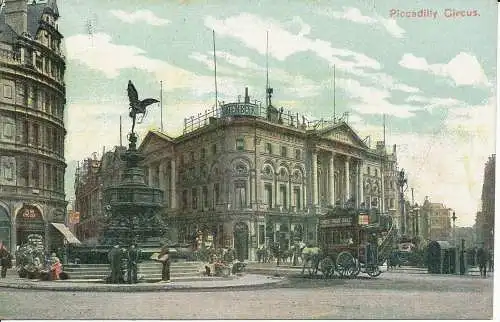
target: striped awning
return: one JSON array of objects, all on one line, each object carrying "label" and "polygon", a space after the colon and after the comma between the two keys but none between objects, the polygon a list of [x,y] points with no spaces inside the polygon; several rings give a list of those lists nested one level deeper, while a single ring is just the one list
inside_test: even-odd
[{"label": "striped awning", "polygon": [[52,224],[65,238],[69,244],[81,244],[81,243],[68,228],[65,224],[61,223],[52,223]]}]

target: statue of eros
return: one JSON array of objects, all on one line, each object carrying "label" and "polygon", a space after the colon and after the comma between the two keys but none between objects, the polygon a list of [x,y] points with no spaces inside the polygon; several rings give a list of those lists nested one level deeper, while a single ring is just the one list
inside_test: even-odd
[{"label": "statue of eros", "polygon": [[134,133],[135,123],[136,125],[136,119],[138,114],[142,114],[142,116],[138,123],[141,123],[146,113],[146,107],[152,104],[160,102],[157,100],[152,98],[142,99],[144,100],[139,100],[137,91],[131,80],[129,80],[127,89],[129,100],[129,108],[130,110],[129,115],[132,119],[132,128],[131,133]]}]

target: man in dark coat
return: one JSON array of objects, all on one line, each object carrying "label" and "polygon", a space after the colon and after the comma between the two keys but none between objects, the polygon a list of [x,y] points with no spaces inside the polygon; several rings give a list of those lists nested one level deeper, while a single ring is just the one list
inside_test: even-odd
[{"label": "man in dark coat", "polygon": [[479,249],[478,250],[476,254],[477,258],[478,266],[479,264],[480,273],[481,277],[486,277],[486,265],[489,257],[488,252],[485,248],[483,243],[482,247]]},{"label": "man in dark coat", "polygon": [[170,263],[169,248],[167,244],[165,244],[162,248],[158,257],[162,264],[162,282],[170,282]]},{"label": "man in dark coat", "polygon": [[110,263],[111,273],[111,277],[110,282],[114,284],[118,284],[122,278],[121,276],[122,270],[121,268],[122,264],[122,253],[119,247],[119,245],[115,245],[108,254],[108,259]]},{"label": "man in dark coat", "polygon": [[1,274],[1,278],[5,278],[6,277],[7,269],[12,267],[12,256],[8,251],[6,247],[4,246],[3,241],[0,241],[0,254]]},{"label": "man in dark coat", "polygon": [[127,274],[129,284],[136,283],[137,283],[138,265],[140,254],[136,244],[132,244],[129,249],[127,254],[128,256],[127,266],[127,270],[128,276]]}]

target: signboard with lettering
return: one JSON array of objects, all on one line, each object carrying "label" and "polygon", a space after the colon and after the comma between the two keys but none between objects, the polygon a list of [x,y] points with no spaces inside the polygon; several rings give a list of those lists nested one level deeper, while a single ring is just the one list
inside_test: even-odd
[{"label": "signboard with lettering", "polygon": [[361,214],[360,213],[359,218],[358,224],[361,225],[368,225],[369,223],[369,215],[367,214]]},{"label": "signboard with lettering", "polygon": [[69,224],[74,225],[74,224],[78,224],[80,221],[80,212],[71,211],[69,215]]},{"label": "signboard with lettering", "polygon": [[324,219],[320,221],[320,226],[323,227],[336,227],[351,226],[353,222],[352,221],[352,217],[337,217],[339,218],[334,218]]},{"label": "signboard with lettering", "polygon": [[259,106],[255,104],[249,103],[229,103],[221,106],[221,116],[223,117],[234,116],[258,116],[259,114]]}]

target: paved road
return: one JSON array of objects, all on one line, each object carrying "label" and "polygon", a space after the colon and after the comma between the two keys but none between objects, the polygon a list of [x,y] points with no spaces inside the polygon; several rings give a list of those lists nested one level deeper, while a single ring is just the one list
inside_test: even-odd
[{"label": "paved road", "polygon": [[376,279],[359,278],[354,280],[346,280],[336,279],[328,281],[292,277],[287,285],[275,288],[210,291],[200,292],[168,292],[114,293],[62,292],[4,289],[0,289],[0,318],[14,319],[256,319],[404,319],[492,319],[493,311],[493,278],[483,279],[476,277],[442,276],[418,274],[391,273],[382,275]]}]

